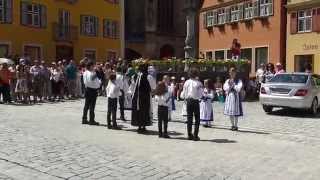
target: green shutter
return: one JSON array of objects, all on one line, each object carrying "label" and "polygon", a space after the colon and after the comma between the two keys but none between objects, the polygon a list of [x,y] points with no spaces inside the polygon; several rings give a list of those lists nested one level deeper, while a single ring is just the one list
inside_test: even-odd
[{"label": "green shutter", "polygon": [[13,16],[12,18],[13,7],[12,0],[8,0],[4,1],[5,3],[5,23],[12,23],[12,20]]},{"label": "green shutter", "polygon": [[47,26],[47,10],[46,6],[42,5],[40,5],[40,18],[41,16],[40,21],[40,23],[42,28],[46,28]]},{"label": "green shutter", "polygon": [[84,18],[85,16],[84,15],[80,15],[80,34],[83,35],[85,34],[85,29],[84,22]]},{"label": "green shutter", "polygon": [[28,24],[27,19],[26,13],[27,11],[27,7],[28,3],[26,2],[21,1],[21,6],[20,6],[21,8],[20,13],[21,23],[22,25],[26,25]]},{"label": "green shutter", "polygon": [[99,36],[99,18],[98,17],[94,17],[95,33],[95,36]]}]

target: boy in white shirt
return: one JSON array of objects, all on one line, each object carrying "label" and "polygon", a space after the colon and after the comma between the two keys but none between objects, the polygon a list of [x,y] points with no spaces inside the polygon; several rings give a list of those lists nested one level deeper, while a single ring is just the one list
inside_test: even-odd
[{"label": "boy in white shirt", "polygon": [[[159,138],[163,137],[164,138],[170,138],[170,136],[168,134],[167,127],[168,129],[168,118],[169,118],[168,114],[169,110],[168,107],[171,101],[171,97],[164,82],[159,82],[158,87],[157,85],[156,92],[155,101],[157,102],[158,106],[158,122]],[[164,131],[162,131],[162,123],[164,127]]]},{"label": "boy in white shirt", "polygon": [[[111,74],[109,77],[109,81],[106,90],[106,92],[108,100],[108,106],[107,119],[107,123],[108,129],[114,129],[119,130],[122,129],[118,127],[117,124],[116,120],[117,104],[118,99],[121,95],[121,90],[119,86],[116,82],[116,76],[115,74]],[[112,117],[112,126],[111,123],[111,115]]]}]

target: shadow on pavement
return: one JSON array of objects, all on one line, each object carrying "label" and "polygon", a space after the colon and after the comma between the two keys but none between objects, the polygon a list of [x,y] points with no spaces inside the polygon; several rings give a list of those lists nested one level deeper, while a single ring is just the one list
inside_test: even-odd
[{"label": "shadow on pavement", "polygon": [[278,109],[276,110],[272,111],[274,112],[269,113],[269,115],[278,116],[282,116],[298,118],[307,118],[316,119],[320,118],[320,114],[318,113],[317,115],[313,115],[304,110],[296,109]]},{"label": "shadow on pavement", "polygon": [[[272,134],[268,132],[259,131],[245,130],[239,130],[236,132],[245,133],[250,133],[254,134],[267,135]],[[214,127],[210,127],[208,128],[216,129],[229,130],[230,132],[230,128],[225,127],[221,127],[213,126]]]},{"label": "shadow on pavement", "polygon": [[[147,132],[145,133],[141,133],[141,135],[146,135],[157,136],[159,135],[158,131],[151,130],[147,130]],[[173,131],[169,131],[168,134],[172,136],[177,136],[182,135],[184,134],[179,132]],[[135,129],[124,129],[124,131],[133,132],[137,133],[137,130]]]},{"label": "shadow on pavement", "polygon": [[[238,142],[234,140],[224,139],[219,139],[205,140],[201,139],[200,141],[202,142],[206,142],[219,143],[223,144],[232,143],[236,143]],[[191,140],[190,140],[186,137],[172,137],[169,139],[178,140],[193,141]]]}]

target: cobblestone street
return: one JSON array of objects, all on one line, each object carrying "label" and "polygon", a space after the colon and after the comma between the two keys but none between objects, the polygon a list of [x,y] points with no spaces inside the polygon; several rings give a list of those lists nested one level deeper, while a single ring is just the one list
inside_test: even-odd
[{"label": "cobblestone street", "polygon": [[[278,110],[269,116],[265,114],[257,102],[244,103],[245,115],[240,122],[240,132],[229,131],[229,120],[222,114],[223,104],[215,103],[215,124],[213,128],[200,128],[200,142],[186,141],[186,128],[185,119],[176,111],[173,120],[169,125],[171,139],[158,139],[156,123],[149,128],[150,132],[146,135],[137,134],[134,127],[130,126],[130,122],[119,122],[124,129],[120,131],[108,130],[104,125],[98,126],[80,125],[83,101],[69,101],[63,103],[28,106],[0,105],[0,179],[96,179],[182,179],[245,180],[249,179],[260,180],[278,179],[283,180],[316,180],[320,178],[320,158],[318,154],[320,150],[320,117],[314,118],[303,112]],[[96,121],[106,125],[106,98],[99,98],[96,110]],[[181,102],[176,109],[180,109]],[[129,112],[126,118],[130,118]]]}]

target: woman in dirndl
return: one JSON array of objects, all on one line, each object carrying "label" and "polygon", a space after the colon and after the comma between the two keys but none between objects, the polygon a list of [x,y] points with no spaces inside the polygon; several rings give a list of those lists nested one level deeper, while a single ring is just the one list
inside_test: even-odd
[{"label": "woman in dirndl", "polygon": [[236,69],[234,68],[230,68],[229,73],[230,77],[225,83],[223,87],[223,88],[226,93],[226,98],[224,110],[224,114],[230,117],[231,125],[232,125],[231,130],[234,131],[238,131],[238,118],[242,116],[243,116],[243,109],[241,99],[241,92],[243,85],[242,81],[240,79],[236,78]]},{"label": "woman in dirndl", "polygon": [[214,92],[210,86],[210,80],[208,79],[204,81],[204,85],[203,96],[201,99],[200,106],[200,120],[205,123],[204,126],[205,127],[211,127],[213,120],[214,120],[213,115],[213,104],[212,104],[214,97]]}]

